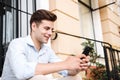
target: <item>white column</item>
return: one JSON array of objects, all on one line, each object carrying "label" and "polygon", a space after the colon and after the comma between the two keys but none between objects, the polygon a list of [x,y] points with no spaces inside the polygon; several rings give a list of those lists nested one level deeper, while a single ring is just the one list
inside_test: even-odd
[{"label": "white column", "polygon": [[36,0],[36,9],[44,9],[49,10],[49,0]]},{"label": "white column", "polygon": [[[103,41],[102,28],[101,23],[99,10],[95,10],[97,11],[93,11],[93,15],[94,29],[95,39],[101,41]],[[101,55],[102,56],[104,56],[103,49],[100,43],[97,43],[96,45],[97,49],[97,53]],[[100,7],[98,5],[98,1],[96,0],[94,2],[94,7],[97,7],[95,8]]]}]

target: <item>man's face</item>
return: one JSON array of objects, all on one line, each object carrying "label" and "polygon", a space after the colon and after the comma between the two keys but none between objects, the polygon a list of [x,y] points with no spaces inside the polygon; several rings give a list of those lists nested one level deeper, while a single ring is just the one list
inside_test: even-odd
[{"label": "man's face", "polygon": [[34,38],[37,42],[42,43],[47,43],[52,34],[52,32],[54,28],[54,22],[46,20],[42,20],[40,24],[33,27],[32,32],[34,34]]}]

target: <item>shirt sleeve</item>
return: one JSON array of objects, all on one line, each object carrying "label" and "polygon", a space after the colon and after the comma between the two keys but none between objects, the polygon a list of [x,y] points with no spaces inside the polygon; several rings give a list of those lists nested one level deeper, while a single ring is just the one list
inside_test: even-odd
[{"label": "shirt sleeve", "polygon": [[[50,60],[48,60],[52,63],[53,62],[58,62],[62,61],[55,53],[52,49],[48,52],[50,52]],[[66,70],[62,70],[64,71],[59,71],[58,73],[65,77],[68,76],[68,71]]]},{"label": "shirt sleeve", "polygon": [[11,43],[8,49],[7,53],[9,57],[8,60],[9,58],[9,62],[12,70],[17,78],[21,80],[30,78],[30,77],[34,76],[35,68],[37,64],[36,62],[28,62],[26,58],[26,55],[24,54],[25,52],[25,45],[24,47],[23,43],[18,43],[18,41],[15,41],[11,42]]},{"label": "shirt sleeve", "polygon": [[68,75],[68,71],[66,70],[61,71],[57,72],[63,76],[63,77],[67,77]]}]

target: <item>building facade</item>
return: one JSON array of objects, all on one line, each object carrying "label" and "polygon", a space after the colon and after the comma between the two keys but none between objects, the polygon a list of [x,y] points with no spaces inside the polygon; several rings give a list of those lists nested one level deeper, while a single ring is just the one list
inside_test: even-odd
[{"label": "building facade", "polygon": [[[56,14],[58,18],[56,22],[55,23],[55,31],[57,32],[50,41],[50,43],[49,43],[59,57],[63,59],[72,54],[76,55],[81,53],[83,48],[80,44],[86,40],[78,37],[79,36],[109,43],[116,49],[120,49],[120,0],[0,0],[0,58],[0,67],[2,72],[2,66],[4,62],[5,53],[10,41],[15,38],[25,36],[29,34],[30,33],[29,22],[30,17],[33,12],[39,9],[46,9],[51,11]],[[97,44],[96,42],[96,48],[98,53],[104,58],[104,55],[101,47],[99,43]]]}]

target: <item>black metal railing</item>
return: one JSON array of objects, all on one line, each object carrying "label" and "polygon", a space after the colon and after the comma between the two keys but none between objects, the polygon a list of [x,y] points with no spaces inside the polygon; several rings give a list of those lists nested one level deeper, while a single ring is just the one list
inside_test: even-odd
[{"label": "black metal railing", "polygon": [[[119,50],[112,48],[112,45],[106,42],[101,41],[88,38],[74,35],[62,32],[58,31],[55,31],[56,35],[55,38],[58,38],[56,37],[60,35],[58,34],[62,34],[74,37],[86,40],[94,41],[94,43],[100,43],[103,50],[104,56],[105,57],[101,57],[104,59],[105,66],[106,70],[105,68],[107,75],[106,73],[107,77],[105,80],[107,79],[108,80],[120,80],[120,50]],[[100,79],[94,79],[97,80],[102,80]],[[55,40],[54,38],[53,40]]]},{"label": "black metal railing", "polygon": [[109,80],[112,80],[110,79],[115,80],[120,80],[120,50],[114,49],[111,47],[109,47],[103,46],[105,56],[106,64],[107,71]]}]

